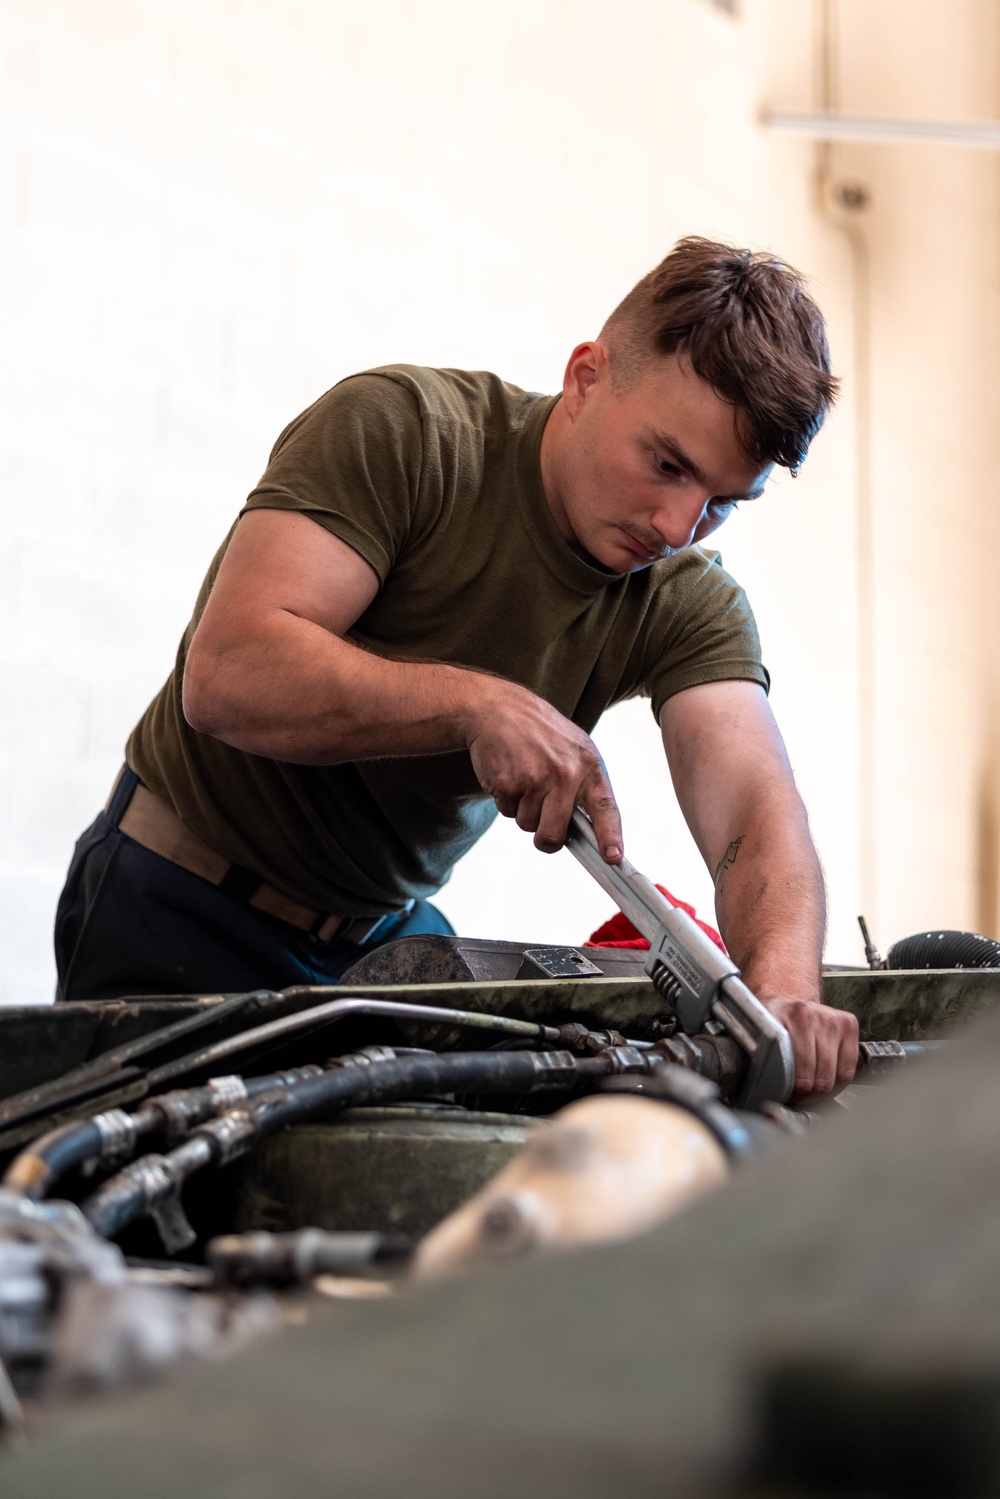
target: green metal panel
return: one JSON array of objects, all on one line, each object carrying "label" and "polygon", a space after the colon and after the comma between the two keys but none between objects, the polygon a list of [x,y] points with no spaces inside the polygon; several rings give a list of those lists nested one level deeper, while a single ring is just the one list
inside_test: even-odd
[{"label": "green metal panel", "polygon": [[824,1003],[857,1014],[863,1040],[918,1040],[948,1034],[952,1028],[997,1005],[1000,1000],[1000,969],[966,969],[962,970],[838,971],[824,976]]},{"label": "green metal panel", "polygon": [[417,1107],[352,1109],[335,1123],[302,1125],[282,1132],[256,1149],[243,1165],[236,1198],[236,1229],[278,1231],[313,1226],[329,1230],[372,1230],[418,1237],[479,1189],[525,1142],[538,1123],[520,1116]]}]

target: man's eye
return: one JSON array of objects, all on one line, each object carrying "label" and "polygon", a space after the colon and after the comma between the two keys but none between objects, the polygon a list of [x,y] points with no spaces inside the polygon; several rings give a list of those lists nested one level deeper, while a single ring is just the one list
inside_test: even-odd
[{"label": "man's eye", "polygon": [[656,465],[659,471],[664,474],[673,477],[679,476],[681,472],[676,464],[666,459],[657,458]]}]

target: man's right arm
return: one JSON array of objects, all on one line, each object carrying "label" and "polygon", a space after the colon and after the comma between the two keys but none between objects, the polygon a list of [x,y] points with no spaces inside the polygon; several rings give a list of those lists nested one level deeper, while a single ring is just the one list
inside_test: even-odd
[{"label": "man's right arm", "polygon": [[606,860],[617,863],[623,849],[618,811],[603,763],[590,737],[529,690],[499,677],[443,663],[396,662],[368,652],[342,638],[375,598],[380,580],[360,554],[305,514],[261,508],[243,515],[228,547],[188,653],[183,684],[184,715],[194,729],[251,753],[294,763],[320,765],[385,757],[429,755],[467,748],[481,785],[505,816],[514,817],[544,852],[561,847],[573,807],[579,803],[590,813]]}]

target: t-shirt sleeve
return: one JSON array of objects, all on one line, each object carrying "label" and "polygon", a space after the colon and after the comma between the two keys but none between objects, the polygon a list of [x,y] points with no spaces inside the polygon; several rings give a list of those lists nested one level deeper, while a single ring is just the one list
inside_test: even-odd
[{"label": "t-shirt sleeve", "polygon": [[770,677],[762,661],[758,630],[748,599],[739,584],[723,569],[719,555],[690,548],[673,560],[681,566],[668,573],[651,606],[638,691],[650,696],[653,715],[658,720],[666,699],[689,687],[722,680],[750,680],[769,690]]},{"label": "t-shirt sleeve", "polygon": [[420,409],[413,393],[391,378],[376,373],[351,377],[329,390],[287,427],[273,448],[267,468],[247,500],[242,513],[256,509],[294,510],[307,514],[358,552],[372,567],[383,584],[415,527],[421,527],[421,480],[423,433]]}]

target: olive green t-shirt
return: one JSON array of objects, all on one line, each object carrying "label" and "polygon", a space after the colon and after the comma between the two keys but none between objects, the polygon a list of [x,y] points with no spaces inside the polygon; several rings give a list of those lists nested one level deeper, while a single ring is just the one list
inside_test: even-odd
[{"label": "olive green t-shirt", "polygon": [[[360,645],[398,660],[440,660],[499,674],[534,691],[588,732],[611,703],[647,694],[657,715],[667,697],[695,684],[741,678],[767,685],[755,624],[744,594],[715,557],[694,547],[628,575],[612,574],[581,558],[559,535],[543,493],[539,453],[545,423],[558,398],[531,395],[487,373],[395,366],[350,377],[329,391],[284,430],[246,507],[302,511],[356,550],[377,572],[381,590],[348,635]],[[437,891],[497,813],[479,787],[466,751],[316,767],[285,763],[239,750],[192,729],[182,716],[181,687],[186,653],[232,531],[206,577],[171,676],[129,739],[127,761],[147,785],[216,850],[312,908],[352,914],[378,914]]]}]

